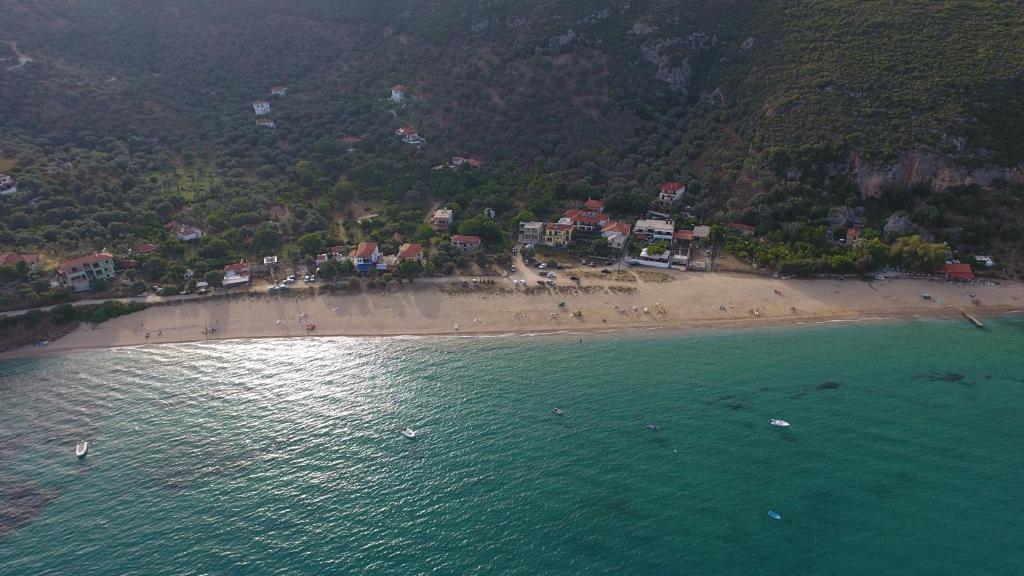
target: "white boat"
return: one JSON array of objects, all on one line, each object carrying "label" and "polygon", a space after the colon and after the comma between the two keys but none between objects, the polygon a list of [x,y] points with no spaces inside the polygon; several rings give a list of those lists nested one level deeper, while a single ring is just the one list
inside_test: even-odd
[{"label": "white boat", "polygon": [[773,426],[780,427],[789,427],[790,423],[784,420],[778,419],[771,419],[769,423]]},{"label": "white boat", "polygon": [[553,408],[552,412],[557,415],[563,415],[564,413],[560,408],[554,407],[556,408]]},{"label": "white boat", "polygon": [[401,434],[410,439],[415,438],[416,434],[414,430],[409,427],[407,427],[402,430],[401,429]]},{"label": "white boat", "polygon": [[78,459],[84,458],[88,450],[88,441],[79,441],[76,446],[76,455]]}]

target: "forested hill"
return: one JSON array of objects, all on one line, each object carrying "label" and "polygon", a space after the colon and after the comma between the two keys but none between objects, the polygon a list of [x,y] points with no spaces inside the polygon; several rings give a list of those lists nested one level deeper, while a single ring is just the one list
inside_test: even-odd
[{"label": "forested hill", "polygon": [[[301,230],[324,223],[350,200],[422,202],[468,191],[483,181],[438,182],[428,169],[456,153],[485,160],[488,203],[509,209],[538,202],[548,193],[535,179],[575,186],[568,194],[646,193],[669,176],[698,183],[700,214],[764,219],[769,224],[799,216],[792,213],[757,216],[750,212],[759,197],[797,196],[796,211],[807,208],[809,193],[844,199],[922,183],[935,189],[973,183],[1004,190],[1020,180],[1024,149],[1024,8],[1013,0],[759,0],[624,0],[606,3],[578,0],[244,0],[141,2],[130,0],[0,0],[0,105],[0,171],[10,170],[41,199],[42,207],[6,206],[0,245],[95,245],[114,221],[113,242],[145,237],[143,228],[179,210],[200,220],[244,190],[256,200],[237,209],[260,216],[270,203],[313,205],[342,180],[346,185]],[[255,126],[251,103],[277,84],[289,86],[289,96],[273,101],[275,130]],[[429,142],[417,150],[401,144],[393,131],[409,123]],[[405,106],[388,105],[389,88],[398,82],[409,88]],[[183,191],[180,178],[200,170],[207,186]],[[345,155],[339,141],[344,135],[362,138],[357,154]],[[71,192],[80,196],[74,205],[46,206],[46,199]],[[978,231],[984,242],[998,243],[1013,230]],[[89,222],[81,231],[46,229],[64,222]],[[228,225],[220,219],[204,223],[215,229]],[[18,68],[17,53],[33,60]]]}]

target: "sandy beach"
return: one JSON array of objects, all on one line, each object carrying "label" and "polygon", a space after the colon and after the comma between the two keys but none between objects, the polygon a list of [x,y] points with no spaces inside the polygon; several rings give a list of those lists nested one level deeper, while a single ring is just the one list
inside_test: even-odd
[{"label": "sandy beach", "polygon": [[[311,291],[296,290],[282,296],[257,293],[153,307],[94,326],[84,326],[44,348],[27,347],[7,352],[0,358],[27,356],[70,350],[220,339],[311,336],[457,335],[672,328],[727,327],[810,324],[841,320],[863,320],[923,316],[959,317],[962,310],[983,317],[1024,310],[1024,285],[1004,282],[998,285],[955,284],[932,280],[904,279],[869,282],[858,280],[780,280],[749,275],[640,271],[630,270],[607,275],[583,270],[580,286],[561,277],[556,288],[540,288],[531,275],[529,290],[513,286],[513,278],[492,278],[475,289],[472,282],[425,281],[386,288],[316,295]],[[926,291],[933,299],[921,298]]]}]

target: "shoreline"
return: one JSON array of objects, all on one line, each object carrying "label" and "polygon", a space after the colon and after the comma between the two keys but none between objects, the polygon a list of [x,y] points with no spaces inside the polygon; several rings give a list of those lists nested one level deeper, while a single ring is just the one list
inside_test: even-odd
[{"label": "shoreline", "polygon": [[[408,285],[387,291],[286,296],[250,295],[240,297],[156,306],[91,327],[85,325],[43,348],[27,346],[0,353],[0,360],[46,356],[75,350],[106,349],[154,344],[303,337],[486,337],[530,335],[624,333],[799,326],[937,318],[960,319],[963,311],[985,318],[1024,313],[1024,286],[1016,283],[977,286],[907,279],[874,283],[855,280],[786,280],[736,275],[680,273],[642,276],[631,282],[586,280],[582,287],[569,286],[526,292],[498,284],[467,290],[458,283]],[[932,300],[923,300],[921,292],[932,293]],[[972,304],[976,297],[983,305]]]}]

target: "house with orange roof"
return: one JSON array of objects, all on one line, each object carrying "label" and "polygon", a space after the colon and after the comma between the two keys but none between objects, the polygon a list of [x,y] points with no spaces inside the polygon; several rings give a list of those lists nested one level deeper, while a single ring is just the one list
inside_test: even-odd
[{"label": "house with orange roof", "polygon": [[681,200],[687,189],[685,184],[673,181],[664,183],[660,188],[658,199],[658,201],[664,205],[670,206],[673,205]]},{"label": "house with orange roof", "polygon": [[621,249],[625,246],[631,231],[631,226],[623,222],[608,222],[601,230],[602,237],[605,238],[609,246],[616,249]]},{"label": "house with orange roof", "polygon": [[41,264],[41,257],[36,254],[21,254],[10,252],[0,253],[0,265],[15,267],[20,263],[24,263],[29,269],[34,271],[39,269]]},{"label": "house with orange roof", "polygon": [[588,210],[570,209],[565,212],[565,217],[569,219],[577,232],[582,232],[586,233],[599,231],[610,219],[602,213]]},{"label": "house with orange roof", "polygon": [[754,234],[757,229],[753,226],[747,225],[739,223],[730,223],[728,226],[729,231],[745,236],[750,236]]},{"label": "house with orange roof", "polygon": [[452,236],[450,240],[452,245],[458,248],[464,252],[473,252],[480,249],[482,245],[482,241],[479,236],[471,235],[464,235],[458,234]]},{"label": "house with orange roof", "polygon": [[947,280],[958,281],[971,281],[975,279],[973,271],[969,264],[959,263],[946,263],[943,268],[943,272]]},{"label": "house with orange roof", "polygon": [[597,199],[588,199],[584,204],[585,209],[589,211],[600,213],[604,212],[604,201]]},{"label": "house with orange roof", "polygon": [[558,222],[560,223],[554,223],[546,224],[544,228],[544,246],[565,248],[571,246],[573,232],[575,228],[571,223]]},{"label": "house with orange roof", "polygon": [[358,273],[365,274],[375,267],[382,257],[377,242],[361,242],[354,251],[350,255]]},{"label": "house with orange roof", "polygon": [[401,244],[398,254],[398,262],[414,261],[419,263],[422,265],[426,263],[426,256],[422,244],[410,243]]},{"label": "house with orange roof", "polygon": [[99,279],[106,280],[115,277],[115,263],[111,253],[97,253],[66,261],[58,267],[58,277],[64,286],[76,292],[90,290],[92,281]]},{"label": "house with orange roof", "polygon": [[401,84],[395,84],[391,89],[391,94],[390,99],[396,103],[400,103],[404,100],[406,92],[406,87]]},{"label": "house with orange roof", "polygon": [[237,263],[224,266],[223,270],[225,275],[222,284],[225,288],[240,285],[246,284],[250,281],[251,271],[249,264],[243,261]]}]

